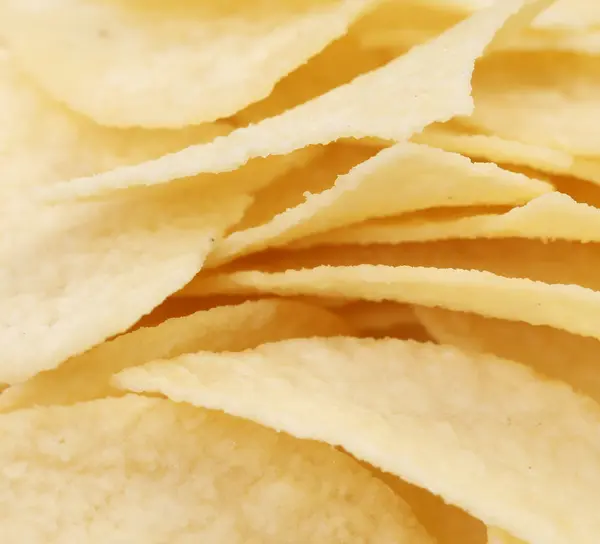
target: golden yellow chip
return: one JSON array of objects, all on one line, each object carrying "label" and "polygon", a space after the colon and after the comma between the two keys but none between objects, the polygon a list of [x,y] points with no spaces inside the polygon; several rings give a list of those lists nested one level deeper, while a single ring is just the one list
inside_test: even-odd
[{"label": "golden yellow chip", "polygon": [[526,544],[525,542],[512,536],[508,533],[499,528],[489,527],[487,531],[488,539],[488,544]]},{"label": "golden yellow chip", "polygon": [[334,314],[324,309],[296,302],[273,300],[264,300],[233,306],[223,306],[196,313],[186,317],[172,319],[152,328],[142,328],[102,344],[81,355],[73,357],[54,370],[43,372],[24,383],[11,386],[0,397],[0,412],[36,406],[70,404],[121,394],[109,384],[111,376],[119,371],[161,358],[168,358],[200,350],[219,351],[240,351],[267,342],[299,337],[328,336],[353,333],[353,327]]},{"label": "golden yellow chip", "polygon": [[410,326],[419,322],[414,314],[412,306],[402,304],[382,302],[356,301],[349,303],[334,310],[338,315],[342,316],[345,321],[352,325],[354,329],[362,333],[391,330],[397,327]]},{"label": "golden yellow chip", "polygon": [[490,356],[468,354],[451,347],[394,340],[366,340],[350,338],[296,340],[267,344],[240,354],[216,354],[203,352],[128,370],[115,377],[119,386],[136,391],[159,392],[176,401],[212,408],[247,418],[303,438],[315,439],[341,446],[356,457],[432,491],[488,523],[499,525],[525,541],[558,544],[566,542],[595,543],[600,526],[596,510],[600,495],[600,406],[560,383],[545,381],[522,365]]},{"label": "golden yellow chip", "polygon": [[491,55],[479,63],[473,78],[473,94],[476,106],[473,115],[466,120],[476,127],[505,138],[561,150],[577,155],[597,155],[600,142],[595,126],[594,114],[600,107],[600,57],[545,51],[541,52],[508,52]]},{"label": "golden yellow chip", "polygon": [[[362,45],[371,50],[402,53],[411,47],[431,39],[446,29],[468,16],[468,12],[451,2],[434,3],[411,0],[388,0],[359,21],[357,25]],[[571,0],[548,20],[548,16],[560,2],[549,1],[530,5],[533,13],[525,18],[531,20],[533,27],[526,28],[530,23],[526,20],[523,25],[523,31],[496,45],[496,49],[525,51],[540,50],[574,51],[583,53],[596,54],[600,53],[600,35],[595,27],[578,30],[563,26],[566,18],[575,14],[580,7],[590,7],[587,0]],[[579,1],[586,2],[588,6],[573,5]],[[539,15],[547,6],[546,14]]]},{"label": "golden yellow chip", "polygon": [[567,382],[576,390],[600,401],[600,374],[597,369],[600,358],[600,342],[594,338],[587,338],[545,326],[535,326],[524,323],[482,317],[474,314],[430,308],[418,307],[415,314],[433,338],[440,342],[457,346],[462,349],[478,352],[489,353],[531,366],[534,370],[551,378]]},{"label": "golden yellow chip", "polygon": [[426,2],[418,0],[386,0],[376,7],[356,24],[354,31],[358,36],[363,47],[371,49],[377,49],[390,48],[397,51],[404,52],[417,44],[421,44],[435,37],[460,22],[468,15],[465,11],[442,5],[433,7]]},{"label": "golden yellow chip", "polygon": [[0,308],[0,381],[10,383],[20,382],[42,371],[54,368],[67,358],[80,353],[111,336],[126,330],[171,294],[180,289],[200,270],[216,239],[241,218],[250,201],[246,195],[230,196],[208,195],[189,187],[167,192],[151,188],[127,196],[123,193],[110,199],[97,202],[73,202],[52,206],[24,199],[5,200],[0,229],[9,235],[0,238]]},{"label": "golden yellow chip", "polygon": [[480,57],[495,35],[512,16],[517,17],[526,0],[504,0],[485,10],[479,12],[434,40],[376,70],[362,75],[350,82],[282,114],[238,130],[207,145],[192,146],[179,152],[132,167],[120,168],[100,176],[83,178],[53,189],[47,196],[55,198],[89,195],[126,187],[161,183],[202,173],[215,173],[234,170],[252,158],[270,155],[284,155],[309,145],[325,144],[343,138],[360,138],[372,136],[402,141],[434,122],[447,120],[457,115],[466,115],[472,111],[471,78],[475,60]]},{"label": "golden yellow chip", "polygon": [[[600,7],[595,3],[588,0],[557,0],[548,4],[548,8],[533,20],[533,26],[537,28],[558,28],[568,30],[595,28],[600,24]],[[429,5],[438,7],[440,6],[462,8],[468,12],[486,7],[493,3],[496,0],[425,0]]]},{"label": "golden yellow chip", "polygon": [[6,542],[119,542],[152,544],[201,542],[243,544],[254,542],[300,544],[314,540],[342,544],[354,542],[434,544],[403,501],[352,458],[322,443],[301,440],[228,415],[156,399],[130,396],[60,407],[23,410],[0,416],[2,483],[0,487],[0,521]]},{"label": "golden yellow chip", "polygon": [[261,101],[251,104],[230,119],[239,126],[245,126],[282,113],[287,110],[313,99],[351,81],[361,74],[369,72],[386,64],[397,56],[394,52],[386,50],[365,49],[356,34],[356,23],[345,36],[332,43],[320,53],[277,83],[270,95]]},{"label": "golden yellow chip", "polygon": [[333,187],[316,194],[305,193],[304,201],[293,207],[288,207],[289,203],[279,198],[276,202],[285,210],[263,224],[233,233],[216,245],[209,259],[211,265],[221,264],[238,256],[273,246],[279,246],[306,236],[376,217],[382,217],[429,208],[449,206],[519,204],[551,190],[551,185],[503,170],[492,164],[473,163],[465,157],[426,146],[409,143],[401,143],[381,151],[375,156],[356,166],[346,174],[338,177]]},{"label": "golden yellow chip", "polygon": [[437,544],[486,544],[486,528],[484,524],[461,509],[446,503],[438,496],[420,487],[412,485],[394,475],[371,468],[377,476],[383,480],[388,486],[406,500],[417,518],[427,530],[436,540]]},{"label": "golden yellow chip", "polygon": [[267,96],[279,80],[346,32],[353,21],[379,0],[327,0],[282,3],[274,0],[264,0],[260,3],[228,2],[223,5],[212,2],[96,2],[89,0],[56,0],[43,5],[17,0],[5,0],[0,7],[0,29],[21,67],[55,98],[104,125],[121,126],[176,127],[207,122],[232,115],[249,104]]}]

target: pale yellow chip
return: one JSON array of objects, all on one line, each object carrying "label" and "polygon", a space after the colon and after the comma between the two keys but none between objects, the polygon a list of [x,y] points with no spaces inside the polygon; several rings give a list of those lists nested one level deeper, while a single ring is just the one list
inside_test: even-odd
[{"label": "pale yellow chip", "polygon": [[175,127],[208,122],[232,115],[246,106],[269,95],[277,81],[318,53],[331,42],[345,34],[352,22],[380,0],[321,0],[282,2],[271,0],[249,3],[239,1],[226,3],[178,1],[172,3],[136,1],[116,2],[98,2],[90,0],[54,0],[44,3],[16,0],[5,0],[0,8],[0,29],[22,68],[41,86],[57,99],[101,124],[115,126]]},{"label": "pale yellow chip", "polygon": [[353,267],[359,265],[382,265],[386,267],[414,267],[448,269],[481,270],[509,278],[526,278],[551,284],[574,284],[600,291],[600,278],[596,272],[596,264],[600,258],[600,245],[593,243],[587,244],[561,240],[549,241],[516,237],[487,239],[434,241],[426,243],[414,243],[362,246],[358,245],[324,246],[295,250],[277,249],[246,257],[219,269],[201,272],[180,294],[199,296],[206,294],[199,287],[210,278],[227,275],[237,272],[253,271],[277,273],[290,272],[299,272],[303,269]]},{"label": "pale yellow chip", "polygon": [[[387,0],[357,24],[362,44],[367,48],[390,48],[395,51],[404,52],[410,48],[432,39],[449,28],[459,23],[468,15],[464,10],[458,9],[450,4],[432,5],[428,2],[421,2],[413,0]],[[534,30],[529,28],[536,18],[550,6],[554,4],[554,0],[531,0],[526,3],[518,17],[494,38],[494,50],[542,48],[551,44],[556,47],[559,40],[550,38],[547,34],[565,34],[557,32]],[[568,47],[565,43],[562,48]]]},{"label": "pale yellow chip", "polygon": [[488,539],[488,544],[528,544],[523,541],[514,537],[508,533],[500,529],[493,527],[488,527],[487,533]]},{"label": "pale yellow chip", "polygon": [[396,244],[410,242],[420,242],[457,239],[491,238],[495,236],[489,227],[505,216],[489,213],[474,215],[467,210],[461,208],[454,213],[437,214],[433,217],[409,215],[369,221],[302,239],[293,244],[294,248],[308,248],[317,246],[342,245]]},{"label": "pale yellow chip", "polygon": [[209,259],[211,265],[221,264],[236,257],[273,246],[281,246],[306,236],[372,218],[389,216],[428,208],[450,206],[520,204],[551,190],[551,185],[503,170],[493,164],[475,163],[460,155],[421,145],[409,143],[401,143],[380,151],[377,155],[355,167],[346,174],[338,177],[333,187],[316,194],[305,194],[304,202],[290,208],[285,200],[279,203],[284,210],[265,223],[249,229],[236,231],[216,245]]},{"label": "pale yellow chip", "polygon": [[[598,286],[597,268],[595,264],[600,256],[596,247],[595,261],[583,261],[588,268],[581,270],[578,259],[585,259],[585,252],[563,253],[559,262],[536,260],[522,264],[506,254],[497,254],[495,263],[487,256],[468,255],[463,259],[458,257],[454,259],[459,264],[445,268],[418,266],[396,266],[361,264],[352,266],[318,266],[314,268],[273,273],[258,271],[233,272],[198,278],[190,287],[190,293],[225,293],[246,294],[269,293],[283,296],[298,295],[343,297],[375,301],[386,300],[476,313],[484,316],[525,322],[535,325],[548,325],[573,333],[600,339],[600,326],[594,316],[600,312],[600,291],[592,290]],[[470,269],[469,263],[478,263],[477,267],[497,268],[497,274],[481,269]],[[547,282],[528,279],[528,270],[535,272]],[[439,259],[433,254],[412,256],[416,260]],[[411,260],[410,256],[402,258],[401,248],[397,256],[391,256],[390,260]],[[569,283],[570,277],[591,288]]]},{"label": "pale yellow chip", "polygon": [[429,127],[420,134],[414,136],[413,141],[440,148],[449,151],[466,155],[474,159],[483,159],[502,164],[509,164],[520,165],[553,175],[571,176],[580,179],[600,184],[600,161],[572,155],[564,151],[505,139],[494,135],[461,133],[443,125]]},{"label": "pale yellow chip", "polygon": [[59,182],[69,178],[96,174],[120,166],[134,164],[157,157],[195,143],[210,141],[231,131],[232,127],[224,123],[210,124],[178,131],[133,129],[113,129],[98,126],[85,118],[75,114],[48,98],[17,72],[12,58],[6,54],[0,56],[0,147],[2,154],[2,181],[0,185],[0,193]]},{"label": "pale yellow chip", "polygon": [[257,346],[262,343],[291,338],[351,334],[355,329],[333,313],[321,308],[301,303],[282,300],[265,300],[245,303],[235,306],[224,306],[198,312],[186,317],[171,319],[153,328],[142,328],[102,344],[81,355],[73,357],[54,370],[43,372],[24,383],[9,387],[0,397],[0,412],[36,406],[69,404],[122,394],[110,385],[110,377],[119,371],[161,358],[168,358],[201,350],[214,351],[239,351]]},{"label": "pale yellow chip", "polygon": [[508,52],[490,55],[479,63],[473,77],[473,94],[476,106],[473,114],[466,120],[474,126],[504,138],[565,151],[577,155],[597,155],[600,142],[594,116],[600,107],[600,57],[556,52]]},{"label": "pale yellow chip", "polygon": [[70,202],[52,206],[23,199],[5,200],[0,228],[6,235],[0,239],[0,353],[0,381],[10,383],[20,382],[42,371],[54,368],[67,358],[77,354],[113,335],[126,330],[172,293],[182,288],[201,268],[216,239],[227,229],[239,221],[250,202],[250,196],[208,195],[189,186],[167,191],[152,187],[127,196],[123,193],[108,200],[88,202]]},{"label": "pale yellow chip", "polygon": [[433,41],[422,46],[378,69],[360,76],[351,82],[279,115],[238,130],[207,145],[192,146],[177,153],[131,167],[121,168],[97,177],[86,177],[52,190],[48,195],[53,198],[88,195],[119,188],[160,183],[201,173],[212,173],[234,170],[252,158],[270,155],[284,155],[309,145],[324,144],[347,137],[358,138],[373,136],[402,141],[434,122],[447,120],[457,115],[466,115],[472,111],[471,78],[475,61],[484,51],[500,28],[513,17],[517,18],[525,0],[504,0],[487,10],[483,10]]},{"label": "pale yellow chip", "polygon": [[297,243],[297,247],[309,247],[317,245],[376,244],[397,244],[407,242],[417,242],[452,239],[501,238],[513,237],[520,238],[538,238],[544,240],[569,240],[579,242],[600,242],[600,209],[584,204],[576,202],[568,196],[555,192],[540,196],[521,207],[515,208],[503,214],[491,214],[471,215],[464,211],[457,215],[428,220],[426,217],[415,218],[402,216],[378,221],[370,221],[310,237]]},{"label": "pale yellow chip", "polygon": [[[47,97],[16,72],[13,59],[8,55],[1,55],[0,60],[0,147],[2,153],[2,180],[0,194],[38,188],[51,189],[54,185],[70,178],[101,173],[123,165],[130,165],[149,160],[199,142],[207,142],[231,132],[232,126],[225,123],[217,123],[177,130],[120,129],[102,127],[70,111]],[[219,185],[230,184],[238,192],[253,191],[265,186],[291,168],[308,161],[318,153],[317,148],[307,148],[285,156],[253,159],[242,169],[218,175]],[[212,180],[216,182],[216,175],[211,175]]]},{"label": "pale yellow chip", "polygon": [[528,541],[561,544],[566,542],[595,543],[600,526],[596,508],[600,497],[600,406],[588,399],[579,396],[562,383],[546,381],[519,364],[489,356],[467,354],[451,347],[394,340],[366,340],[350,338],[287,341],[264,345],[240,354],[198,353],[125,371],[115,378],[120,386],[137,391],[160,392],[170,398],[239,415],[302,438],[316,439],[340,446],[358,458],[434,492],[487,523],[493,523]]},{"label": "pale yellow chip", "polygon": [[[367,49],[373,51],[390,51],[402,53],[410,48],[433,38],[468,15],[464,10],[446,2],[432,7],[429,2],[423,2],[412,0],[387,0],[358,22],[357,27],[361,44]],[[535,12],[532,16],[534,27],[529,26],[526,22],[522,31],[499,44],[495,49],[525,51],[554,50],[596,54],[600,53],[600,34],[596,28],[576,29],[539,25],[539,16]],[[549,6],[553,8],[556,2],[547,1],[530,7],[537,12]],[[568,14],[572,15],[578,8],[569,0]]]},{"label": "pale yellow chip", "polygon": [[415,311],[418,318],[433,338],[440,342],[457,346],[462,349],[477,352],[489,353],[528,365],[538,372],[551,378],[567,382],[575,389],[600,402],[600,374],[597,369],[600,358],[600,342],[594,338],[587,338],[545,326],[534,326],[525,323],[486,318],[475,314],[430,308],[417,307]]},{"label": "pale yellow chip", "polygon": [[343,544],[354,542],[433,544],[406,504],[357,462],[323,443],[301,440],[228,415],[174,403],[167,400],[130,396],[118,399],[107,399],[71,406],[23,410],[0,416],[2,483],[0,490],[0,521],[6,542],[102,543],[163,544],[170,541],[185,544],[196,542],[243,544],[250,542],[302,544],[314,540]]}]

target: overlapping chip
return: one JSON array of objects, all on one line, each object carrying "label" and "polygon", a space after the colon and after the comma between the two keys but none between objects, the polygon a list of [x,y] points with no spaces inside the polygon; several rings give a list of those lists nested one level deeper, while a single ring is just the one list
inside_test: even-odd
[{"label": "overlapping chip", "polygon": [[71,202],[56,206],[18,200],[4,202],[6,214],[0,221],[4,235],[0,240],[0,259],[3,265],[0,275],[0,380],[9,383],[20,382],[42,371],[54,368],[67,358],[82,352],[111,336],[127,329],[171,294],[184,286],[201,268],[216,239],[241,218],[250,201],[246,195],[228,196],[207,195],[188,187],[165,195],[162,191],[145,190],[136,195],[116,197],[102,202]]},{"label": "overlapping chip", "polygon": [[[367,540],[383,544],[390,542],[425,543],[433,542],[413,516],[408,506],[357,462],[323,444],[299,440],[240,419],[163,400],[128,396],[120,399],[108,399],[71,406],[23,410],[0,416],[3,446],[0,450],[3,480],[0,490],[0,517],[5,537],[12,542],[103,542],[145,542],[152,543],[201,541],[243,543],[248,541],[301,543],[316,537],[341,544],[353,540]],[[22,440],[24,430],[31,440]]]},{"label": "overlapping chip", "polygon": [[600,339],[600,326],[592,318],[600,309],[600,296],[597,291],[578,285],[557,283],[551,284],[524,278],[502,276],[483,270],[475,270],[413,266],[365,265],[339,267],[319,266],[312,269],[272,273],[257,271],[247,271],[218,275],[196,283],[193,292],[247,294],[268,293],[280,295],[334,296],[377,301],[385,300],[472,312],[489,317],[522,321],[535,325],[548,325],[573,333]]},{"label": "overlapping chip", "polygon": [[599,106],[597,101],[600,78],[600,58],[568,52],[544,52],[508,52],[491,55],[479,64],[474,76],[473,89],[475,108],[473,115],[468,118],[468,122],[479,128],[506,138],[565,151],[578,155],[597,156],[598,139],[594,121],[589,113],[597,110]]},{"label": "overlapping chip", "polygon": [[334,185],[316,194],[306,193],[304,201],[293,207],[277,199],[278,206],[285,207],[283,211],[261,224],[237,230],[215,246],[208,262],[213,265],[221,264],[235,257],[272,246],[279,246],[307,236],[371,218],[390,216],[429,208],[451,206],[517,204],[549,191],[551,187],[543,182],[503,170],[492,164],[476,164],[461,156],[418,144],[402,143],[383,150],[373,157],[352,168],[347,174],[338,177]]},{"label": "overlapping chip", "polygon": [[276,0],[210,2],[206,0],[0,0],[0,541],[37,544],[294,543],[469,544],[595,544],[600,530],[600,379],[600,157],[596,125],[599,119],[600,10],[589,0]]},{"label": "overlapping chip", "polygon": [[296,246],[307,247],[320,245],[367,244],[397,244],[405,242],[418,242],[449,239],[522,238],[534,238],[546,240],[567,240],[587,243],[600,241],[600,211],[595,207],[576,202],[568,196],[557,192],[553,192],[534,199],[522,207],[516,207],[502,214],[490,213],[474,214],[472,210],[461,209],[456,213],[439,214],[430,218],[426,215],[391,218],[383,220],[373,220],[342,229],[335,230],[303,239]]},{"label": "overlapping chip", "polygon": [[235,114],[249,104],[266,97],[279,80],[346,32],[350,24],[364,12],[376,4],[378,0],[328,0],[281,3],[269,0],[248,4],[240,1],[225,3],[176,1],[169,4],[140,2],[99,2],[91,0],[55,0],[42,4],[5,0],[0,11],[0,29],[23,69],[54,97],[102,124],[117,126],[177,127],[212,121]]},{"label": "overlapping chip", "polygon": [[119,371],[157,359],[172,357],[201,350],[220,351],[241,351],[266,342],[298,337],[328,336],[353,332],[352,326],[334,314],[315,306],[289,301],[264,300],[233,306],[220,306],[185,317],[168,320],[155,327],[142,328],[95,347],[81,355],[73,357],[54,370],[43,372],[24,383],[11,386],[0,397],[0,412],[43,405],[63,405],[120,395],[118,391],[110,385],[110,377]]},{"label": "overlapping chip", "polygon": [[207,145],[194,146],[156,160],[125,168],[120,168],[97,177],[80,178],[47,193],[54,198],[96,194],[120,188],[161,183],[202,173],[216,173],[234,170],[252,158],[268,155],[282,155],[310,145],[324,144],[344,138],[376,137],[402,141],[434,122],[450,120],[453,116],[470,114],[474,105],[470,94],[472,72],[476,61],[511,16],[518,17],[525,0],[506,0],[476,14],[434,40],[392,61],[383,67],[362,75],[350,82],[282,114],[238,130]]},{"label": "overlapping chip", "polygon": [[570,384],[574,389],[587,395],[596,400],[600,400],[600,377],[598,371],[598,362],[600,355],[600,342],[594,338],[587,338],[545,326],[534,326],[524,323],[482,317],[475,314],[420,307],[415,310],[415,315],[425,327],[431,336],[439,342],[457,346],[467,351],[492,354],[528,365],[541,374]]},{"label": "overlapping chip", "polygon": [[473,356],[448,347],[393,340],[360,340],[347,337],[321,340],[297,340],[268,344],[238,355],[201,353],[128,370],[116,377],[116,384],[135,391],[159,392],[178,402],[183,401],[245,417],[303,438],[316,439],[343,447],[357,457],[431,490],[483,520],[500,525],[522,539],[556,544],[573,541],[594,543],[600,522],[594,514],[600,491],[600,441],[595,431],[600,423],[600,406],[577,395],[563,384],[543,380],[521,365],[490,356]]},{"label": "overlapping chip", "polygon": [[505,139],[495,135],[466,133],[457,131],[447,126],[430,126],[422,133],[413,137],[414,141],[458,153],[464,154],[475,159],[482,159],[502,164],[520,165],[554,175],[565,175],[600,184],[600,161],[570,154],[562,150]]}]

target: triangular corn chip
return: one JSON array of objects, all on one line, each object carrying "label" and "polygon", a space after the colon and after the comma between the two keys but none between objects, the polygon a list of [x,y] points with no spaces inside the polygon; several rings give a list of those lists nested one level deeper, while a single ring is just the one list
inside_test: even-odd
[{"label": "triangular corn chip", "polygon": [[503,170],[492,164],[473,163],[465,157],[426,146],[409,143],[400,143],[381,151],[375,156],[353,168],[350,172],[339,177],[332,188],[317,194],[308,194],[302,203],[275,216],[272,220],[253,228],[234,232],[216,246],[209,260],[210,264],[220,264],[235,257],[272,246],[279,246],[306,236],[375,217],[382,217],[429,208],[449,206],[518,204],[551,190],[551,185]]},{"label": "triangular corn chip", "polygon": [[73,357],[54,370],[43,372],[24,383],[9,387],[0,397],[0,412],[36,406],[69,404],[122,394],[110,385],[110,377],[119,371],[160,358],[169,358],[199,350],[216,351],[239,351],[257,346],[262,343],[298,337],[331,336],[350,333],[353,329],[334,314],[318,307],[282,300],[263,300],[232,306],[222,306],[206,311],[201,311],[186,317],[171,319],[155,327],[139,329],[102,344],[79,356]]},{"label": "triangular corn chip", "polygon": [[6,542],[26,543],[56,542],[157,544],[197,542],[243,544],[252,542],[300,544],[314,540],[342,544],[365,541],[381,544],[433,544],[406,504],[351,457],[315,441],[303,441],[240,419],[163,400],[130,396],[61,407],[22,410],[0,416],[2,482],[0,486],[0,522]]},{"label": "triangular corn chip", "polygon": [[595,514],[600,495],[600,406],[562,384],[545,380],[519,364],[489,356],[466,354],[452,347],[393,340],[364,340],[352,338],[312,339],[267,344],[241,354],[215,354],[204,352],[125,371],[115,379],[120,386],[136,391],[159,392],[178,402],[183,401],[244,417],[303,438],[315,439],[343,447],[354,456],[436,493],[488,523],[500,526],[526,541],[559,544],[567,542],[596,543],[600,520]]},{"label": "triangular corn chip", "polygon": [[402,141],[434,122],[447,120],[457,115],[469,114],[473,107],[470,91],[475,60],[480,57],[499,29],[513,16],[517,17],[525,0],[503,0],[451,29],[435,40],[422,46],[378,69],[360,76],[351,82],[279,115],[238,130],[207,145],[192,146],[177,153],[132,167],[120,168],[101,176],[82,178],[54,190],[47,195],[54,198],[90,195],[119,188],[161,183],[202,173],[214,173],[234,170],[252,158],[286,154],[309,145],[324,144],[343,138],[360,138],[372,136]]},{"label": "triangular corn chip", "polygon": [[204,2],[153,3],[143,2],[95,2],[88,0],[54,0],[41,5],[19,0],[5,0],[0,8],[0,29],[23,69],[41,86],[61,102],[105,125],[120,126],[177,127],[208,122],[232,115],[246,106],[267,96],[279,80],[346,32],[351,23],[379,0],[335,0],[281,3],[274,0],[263,0],[259,3],[229,2],[224,4]]}]

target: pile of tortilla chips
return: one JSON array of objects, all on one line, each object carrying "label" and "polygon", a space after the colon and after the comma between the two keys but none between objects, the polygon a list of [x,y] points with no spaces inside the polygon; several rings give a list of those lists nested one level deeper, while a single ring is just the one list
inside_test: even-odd
[{"label": "pile of tortilla chips", "polygon": [[0,0],[0,541],[18,544],[219,544],[597,544],[600,533],[600,141],[600,3],[589,0],[67,0]]}]

